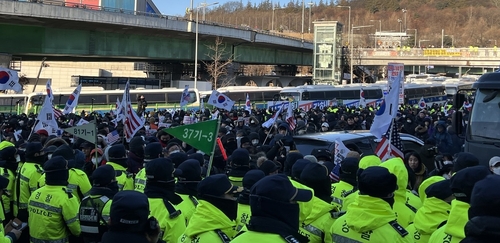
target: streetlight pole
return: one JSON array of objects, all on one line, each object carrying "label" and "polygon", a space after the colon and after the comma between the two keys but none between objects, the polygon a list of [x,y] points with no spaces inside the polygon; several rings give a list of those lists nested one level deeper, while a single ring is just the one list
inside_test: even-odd
[{"label": "streetlight pole", "polygon": [[[381,28],[381,20],[370,20],[370,22],[373,22],[378,21],[379,23],[379,35],[381,36],[382,29]],[[375,41],[374,39],[375,46],[374,46],[376,50],[377,46],[376,37],[376,31],[374,37]]]},{"label": "streetlight pole", "polygon": [[[353,67],[354,69],[353,62],[354,57],[353,52],[353,48],[351,48],[349,49],[350,55],[350,84],[354,83],[353,82]],[[351,43],[350,46],[353,47],[353,33],[354,29],[359,29],[364,28],[371,27],[374,25],[369,25],[365,26],[351,26],[350,31],[351,29],[350,38],[352,38],[348,41]]]},{"label": "streetlight pole", "polygon": [[219,2],[215,2],[211,4],[202,3],[202,4],[196,8],[196,18],[195,37],[195,57],[194,76],[194,89],[198,88],[197,87],[198,69],[198,54],[199,34],[199,10],[202,6],[204,10],[207,6],[217,5],[218,3]]},{"label": "streetlight pole", "polygon": [[274,30],[274,22],[275,10],[283,9],[281,8],[276,8],[273,4],[272,22],[271,32],[275,31]]},{"label": "streetlight pole", "polygon": [[301,31],[301,38],[303,41],[304,37],[304,26],[305,10],[305,5],[304,0],[302,0],[302,16]]},{"label": "streetlight pole", "polygon": [[190,3],[190,21],[194,20],[193,19],[193,1],[195,0],[191,0]]},{"label": "streetlight pole", "polygon": [[417,29],[406,29],[409,30],[414,30],[415,31],[414,40],[414,47],[418,46],[416,45],[417,41]]},{"label": "streetlight pole", "polygon": [[312,6],[315,4],[312,2],[310,2],[308,3],[309,7],[309,11],[308,26],[308,32],[310,35],[311,31],[311,18]]},{"label": "streetlight pole", "polygon": [[444,29],[442,29],[442,35],[441,44],[441,48],[444,48]]},{"label": "streetlight pole", "polygon": [[348,34],[348,41],[350,41],[349,36],[351,33],[352,32],[351,29],[352,25],[351,27],[351,6],[343,6],[340,5],[336,7],[343,8],[347,8],[349,9],[348,20],[348,29],[349,27]]},{"label": "streetlight pole", "polygon": [[407,9],[402,9],[402,11],[404,14],[404,28],[406,32],[407,26],[406,17]]}]

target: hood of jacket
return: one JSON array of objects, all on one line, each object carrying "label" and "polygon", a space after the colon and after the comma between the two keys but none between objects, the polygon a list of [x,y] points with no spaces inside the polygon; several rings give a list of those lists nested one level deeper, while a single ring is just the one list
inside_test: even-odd
[{"label": "hood of jacket", "polygon": [[451,204],[451,208],[447,223],[444,227],[444,232],[457,238],[464,239],[465,235],[464,227],[468,221],[468,211],[470,207],[469,203],[462,202],[455,199]]},{"label": "hood of jacket", "polygon": [[390,173],[394,174],[397,178],[397,184],[398,188],[394,193],[394,198],[396,202],[406,203],[406,190],[408,183],[408,172],[405,165],[404,164],[403,160],[401,158],[397,157],[398,158],[393,158],[388,160],[380,165],[380,166],[384,167],[388,169]]},{"label": "hood of jacket", "polygon": [[432,176],[423,181],[420,185],[418,189],[418,194],[422,202],[424,202],[427,196],[426,195],[425,190],[431,185],[435,183],[440,181],[445,180],[445,178],[441,176]]},{"label": "hood of jacket", "polygon": [[417,212],[414,219],[414,227],[418,230],[423,234],[431,235],[442,223],[448,219],[450,208],[451,210],[451,205],[444,201],[435,197],[431,197],[426,199],[422,207]]},{"label": "hood of jacket", "polygon": [[[308,202],[298,202],[300,211],[299,212],[299,219],[301,223],[306,221],[309,215],[313,209],[314,208],[314,204],[312,204],[312,203],[316,197],[314,197]],[[299,189],[304,189],[313,191],[313,196],[314,194],[314,190],[293,179],[290,177],[288,177],[293,186]],[[318,200],[322,200],[318,198]]]},{"label": "hood of jacket", "polygon": [[315,196],[314,196],[311,201],[307,202],[308,204],[307,206],[311,207],[309,213],[306,217],[303,223],[307,225],[312,223],[316,220],[330,211],[335,209],[335,206],[326,202]]},{"label": "hood of jacket", "polygon": [[375,155],[370,155],[362,157],[359,163],[359,168],[361,169],[365,169],[371,166],[376,166],[380,165],[381,161],[380,158]]},{"label": "hood of jacket", "polygon": [[199,200],[199,203],[193,215],[190,220],[188,225],[184,232],[184,234],[191,238],[202,233],[212,231],[219,229],[225,233],[231,238],[235,235],[231,233],[233,232],[233,227],[236,227],[236,223],[228,218],[225,214],[213,205],[207,201],[203,200]]},{"label": "hood of jacket", "polygon": [[[500,217],[484,216],[479,216],[473,218],[468,221],[465,227],[465,232],[466,236],[465,240],[474,239],[474,240],[469,242],[479,242],[485,243],[494,242],[498,242],[498,239],[500,239]],[[470,241],[463,241],[468,242]]]},{"label": "hood of jacket", "polygon": [[390,206],[387,202],[379,198],[372,197],[365,195],[359,195],[357,201],[349,205],[349,210],[344,216],[348,226],[358,232],[365,232],[369,231],[374,230],[396,219],[396,215]]}]

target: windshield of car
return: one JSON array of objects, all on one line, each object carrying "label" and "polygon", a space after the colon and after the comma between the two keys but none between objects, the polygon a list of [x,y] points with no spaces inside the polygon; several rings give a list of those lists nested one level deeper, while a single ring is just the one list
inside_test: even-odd
[{"label": "windshield of car", "polygon": [[306,155],[310,155],[312,150],[316,148],[319,149],[330,149],[330,147],[332,143],[324,141],[313,140],[309,139],[300,139],[296,137],[295,136],[294,141],[297,149],[301,154]]},{"label": "windshield of car", "polygon": [[469,138],[476,141],[493,142],[500,140],[500,120],[497,118],[500,117],[500,90],[480,89],[476,93],[470,119],[470,125],[468,126]]}]

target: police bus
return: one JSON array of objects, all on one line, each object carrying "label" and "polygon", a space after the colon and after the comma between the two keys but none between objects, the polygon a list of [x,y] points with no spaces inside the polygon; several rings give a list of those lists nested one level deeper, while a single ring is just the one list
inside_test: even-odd
[{"label": "police bus", "polygon": [[[327,106],[337,105],[354,106],[359,106],[360,93],[362,87],[366,104],[373,104],[375,105],[383,99],[383,92],[380,86],[369,85],[365,86],[357,85],[340,85],[336,86],[328,85],[304,85],[302,86],[283,88],[280,94],[282,101],[291,101],[298,102],[299,106],[305,110],[317,107],[321,108]],[[281,103],[273,104],[268,101],[268,106],[279,106]]]},{"label": "police bus", "polygon": [[24,112],[26,104],[27,104],[28,96],[27,94],[18,94],[0,93],[0,113],[14,113],[19,114],[23,112]]},{"label": "police bus", "polygon": [[[246,101],[247,93],[251,103],[254,108],[261,109],[266,108],[267,102],[271,101],[275,101],[279,100],[280,95],[281,87],[272,87],[268,86],[264,87],[250,86],[228,86],[221,88],[217,89],[217,91],[226,95],[233,101],[235,102],[235,105],[240,105],[244,106]],[[208,99],[212,92],[213,91],[201,91],[200,95],[206,104],[208,104]]]},{"label": "police bus", "polygon": [[[124,90],[104,90],[98,87],[82,87],[76,110],[109,112],[111,110],[115,109],[117,99],[122,100]],[[138,88],[136,89],[130,90],[131,102],[133,107],[136,108],[137,104],[137,98],[143,95],[148,103],[146,111],[150,111],[154,109],[175,109],[180,107],[180,102],[184,89],[171,88],[155,89],[144,89]],[[42,107],[46,95],[43,91],[36,93],[28,94],[28,104],[25,108],[25,113],[33,112],[35,113]],[[53,102],[55,106],[61,109],[63,108],[68,98],[73,92],[73,87],[71,90],[67,89],[63,90],[53,90],[54,101]],[[200,103],[199,92],[195,89],[189,88],[189,101],[186,109],[199,109]]]},{"label": "police bus", "polygon": [[444,82],[443,83],[445,87],[445,90],[447,97],[449,100],[453,99],[453,97],[458,91],[459,90],[467,90],[472,89],[473,83],[474,82],[467,82],[459,81],[458,79],[456,80],[448,80]]}]

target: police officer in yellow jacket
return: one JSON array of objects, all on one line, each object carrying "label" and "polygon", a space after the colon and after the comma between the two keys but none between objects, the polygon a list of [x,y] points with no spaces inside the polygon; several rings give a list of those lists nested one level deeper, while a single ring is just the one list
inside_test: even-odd
[{"label": "police officer in yellow jacket", "polygon": [[331,227],[329,232],[332,236],[333,242],[411,242],[408,232],[397,222],[395,213],[392,209],[395,200],[394,193],[397,188],[397,178],[385,168],[377,166],[373,166],[362,171],[358,178],[358,184],[359,194],[358,199],[349,206],[349,210],[343,216],[339,217]]},{"label": "police officer in yellow jacket", "polygon": [[77,198],[72,194],[71,190],[66,188],[67,182],[69,175],[67,164],[69,163],[61,156],[54,156],[44,164],[44,170],[46,174],[46,185],[38,190],[34,191],[29,200],[28,206],[29,216],[28,224],[30,228],[30,234],[31,242],[35,243],[40,242],[48,243],[55,242],[68,242],[69,233],[77,237],[81,233],[80,224],[78,218],[79,202]]},{"label": "police officer in yellow jacket", "polygon": [[178,176],[178,180],[175,187],[175,192],[182,198],[182,202],[175,207],[180,210],[187,226],[198,204],[197,196],[197,192],[196,190],[198,183],[202,180],[201,175],[201,170],[200,161],[193,159],[188,159],[180,164],[178,168],[182,173]]},{"label": "police officer in yellow jacket", "polygon": [[[68,161],[69,173],[68,183],[67,188],[71,190],[75,196],[80,201],[86,196],[92,187],[88,178],[87,174],[81,169],[75,168],[76,164],[75,157],[73,149],[69,146],[65,144],[60,146],[52,153],[52,157],[57,156],[61,156]],[[38,182],[38,186],[41,187],[45,185],[45,175],[42,175]]]},{"label": "police officer in yellow jacket", "polygon": [[485,178],[491,174],[488,167],[479,165],[479,166],[468,167],[459,171],[451,177],[451,189],[455,198],[451,204],[451,208],[448,219],[445,225],[436,230],[431,236],[428,242],[431,243],[442,243],[443,241],[451,243],[457,243],[465,238],[465,234],[464,229],[466,224],[469,219],[468,214],[470,200],[475,183]]},{"label": "police officer in yellow jacket", "polygon": [[[15,180],[15,186],[13,199],[14,217],[16,217],[23,222],[28,222],[28,201],[33,192],[38,189],[37,184],[38,180],[43,173],[43,165],[47,159],[46,155],[40,142],[31,142],[26,145],[25,154],[25,161],[22,165],[18,167]],[[29,229],[23,231],[23,233],[20,239],[21,242],[28,242],[29,234]]]},{"label": "police officer in yellow jacket", "polygon": [[303,184],[313,189],[314,193],[312,208],[307,217],[300,227],[300,233],[308,238],[310,243],[315,243],[332,242],[331,236],[328,232],[331,226],[338,217],[339,213],[336,207],[330,203],[331,185],[330,183],[329,170],[326,166],[316,163],[309,163],[301,173],[300,180]]},{"label": "police officer in yellow jacket", "polygon": [[[13,214],[11,205],[13,201],[13,195],[15,183],[15,173],[17,169],[19,156],[17,153],[17,149],[13,145],[0,150],[0,173],[3,177],[7,178],[9,182],[5,189],[7,191],[2,196],[3,207],[5,214],[5,220],[8,221],[13,219]],[[1,143],[5,143],[5,141]]]},{"label": "police officer in yellow jacket", "polygon": [[239,188],[231,184],[227,176],[223,174],[218,174],[207,177],[198,184],[198,195],[199,203],[186,229],[183,234],[179,239],[178,243],[214,243],[221,242],[225,243],[230,241],[236,234],[235,229],[236,225],[235,220],[237,216],[237,203],[233,195],[237,193],[241,192]]},{"label": "police officer in yellow jacket", "polygon": [[247,172],[243,178],[243,190],[237,199],[238,203],[237,217],[236,222],[237,224],[236,231],[239,232],[246,227],[250,219],[251,214],[250,203],[250,190],[255,183],[266,176],[262,170],[255,169]]},{"label": "police officer in yellow jacket", "polygon": [[[367,155],[369,156],[365,156],[360,160],[357,173],[357,176],[365,169],[372,166],[376,166],[380,165],[381,162],[380,158],[375,155]],[[343,211],[347,211],[349,205],[357,200],[359,192],[358,191],[357,186],[352,190],[346,193],[346,194],[343,201],[342,209]]]},{"label": "police officer in yellow jacket", "polygon": [[239,148],[234,151],[233,152],[230,157],[231,168],[228,174],[230,180],[232,184],[238,186],[242,186],[243,175],[250,170],[249,164],[250,162],[250,155],[248,150],[246,149]]},{"label": "police officer in yellow jacket", "polygon": [[[14,228],[9,232],[5,235],[4,227],[0,227],[0,243],[15,243],[20,237],[22,232],[21,231]],[[2,197],[6,190],[9,183],[10,183],[8,179],[2,176],[0,176],[0,197],[1,195]],[[3,212],[2,208],[0,208],[0,219],[1,219],[5,218],[2,212]]]},{"label": "police officer in yellow jacket", "polygon": [[299,189],[293,186],[289,179],[283,174],[269,175],[258,181],[252,188],[250,194],[250,205],[252,215],[248,227],[248,231],[238,235],[232,242],[237,243],[257,242],[262,243],[272,243],[287,242],[291,243],[298,242],[307,242],[307,238],[298,233],[299,229],[299,206],[296,202],[300,201],[305,202],[311,201],[313,195],[312,191],[305,189]]},{"label": "police officer in yellow jacket", "polygon": [[166,242],[176,242],[186,228],[185,219],[181,216],[182,212],[175,207],[182,202],[182,198],[175,193],[175,180],[174,176],[179,174],[182,172],[174,168],[171,160],[167,158],[157,158],[147,163],[145,168],[146,170],[147,181],[144,193],[148,198],[151,210],[150,215],[156,218],[159,223],[161,231],[161,238]]},{"label": "police officer in yellow jacket", "polygon": [[332,198],[332,203],[342,209],[343,201],[344,199],[351,190],[353,190],[357,183],[356,180],[356,175],[359,165],[359,159],[351,157],[349,158],[345,158],[341,163],[340,173],[339,178],[340,176],[340,181],[336,183],[331,184]]},{"label": "police officer in yellow jacket", "polygon": [[388,160],[381,164],[380,166],[387,168],[389,171],[397,177],[397,183],[398,187],[394,194],[395,204],[394,202],[393,209],[397,213],[398,223],[404,227],[406,227],[412,222],[416,212],[416,210],[408,205],[407,202],[406,190],[408,183],[408,171],[401,158],[397,157]]},{"label": "police officer in yellow jacket", "polygon": [[126,150],[124,144],[114,144],[108,151],[108,156],[109,160],[107,164],[113,167],[115,171],[116,176],[120,190],[134,190],[134,185],[133,174],[126,171],[127,167],[127,163]]},{"label": "police officer in yellow jacket", "polygon": [[92,179],[93,186],[88,195],[81,202],[79,210],[79,217],[82,234],[81,234],[85,243],[96,243],[101,241],[102,236],[108,229],[108,224],[111,204],[114,196],[119,190],[114,170],[110,165],[99,166],[96,170],[94,170],[91,177]]},{"label": "police officer in yellow jacket", "polygon": [[144,162],[143,167],[136,175],[134,180],[135,190],[140,192],[144,192],[144,189],[146,185],[146,171],[144,167],[145,167],[148,162],[154,159],[158,158],[163,157],[163,149],[160,143],[158,142],[155,142],[147,144],[144,150]]},{"label": "police officer in yellow jacket", "polygon": [[451,207],[450,202],[454,198],[450,187],[451,185],[450,180],[442,180],[431,185],[426,189],[425,193],[427,196],[421,208],[417,212],[414,219],[414,223],[410,225],[406,228],[415,243],[427,243],[432,233],[444,224],[448,218]]}]

